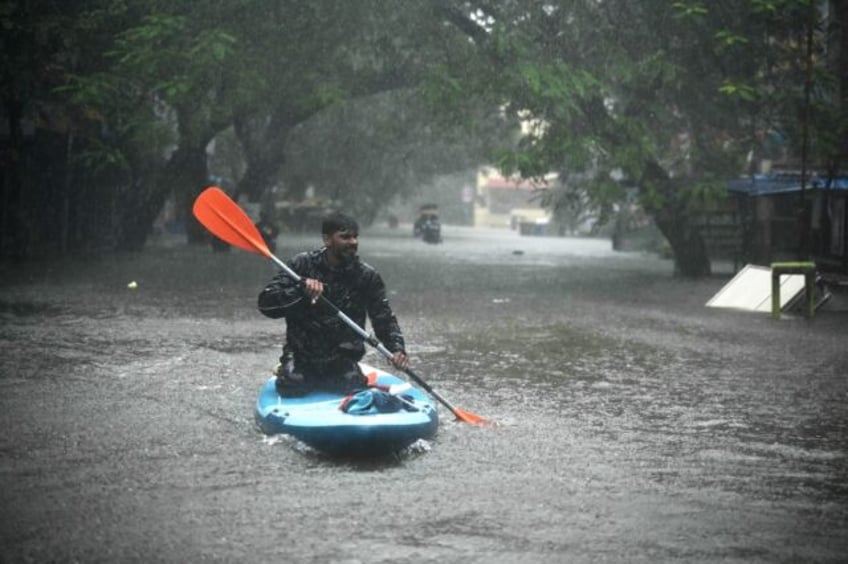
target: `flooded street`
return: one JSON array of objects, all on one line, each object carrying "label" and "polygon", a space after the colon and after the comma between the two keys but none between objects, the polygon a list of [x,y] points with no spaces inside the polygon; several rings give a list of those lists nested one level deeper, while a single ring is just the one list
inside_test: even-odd
[{"label": "flooded street", "polygon": [[[255,396],[277,361],[284,324],[259,315],[255,297],[275,271],[270,262],[245,252],[213,253],[207,247],[158,244],[141,255],[1,268],[0,292],[0,393],[1,561],[320,562],[845,562],[848,540],[848,307],[832,307],[810,320],[704,308],[730,275],[695,281],[674,279],[671,262],[635,253],[613,253],[607,240],[528,238],[513,233],[445,227],[443,245],[426,245],[402,230],[375,229],[362,235],[359,254],[382,273],[407,341],[413,369],[455,405],[498,422],[496,427],[474,427],[453,421],[443,408],[438,436],[395,459],[367,463],[328,460],[288,439],[266,439],[252,423]],[[319,236],[283,235],[280,258],[317,245]],[[375,352],[365,360],[384,368]]]}]

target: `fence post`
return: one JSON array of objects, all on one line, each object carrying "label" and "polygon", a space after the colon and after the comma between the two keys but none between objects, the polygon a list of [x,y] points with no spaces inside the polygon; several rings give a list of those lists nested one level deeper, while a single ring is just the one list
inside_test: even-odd
[{"label": "fence post", "polygon": [[811,262],[776,262],[771,264],[772,276],[771,292],[772,304],[772,317],[778,319],[781,317],[780,282],[780,276],[786,274],[803,274],[805,279],[805,292],[807,316],[811,318],[815,315],[815,276],[816,270],[815,263]]}]

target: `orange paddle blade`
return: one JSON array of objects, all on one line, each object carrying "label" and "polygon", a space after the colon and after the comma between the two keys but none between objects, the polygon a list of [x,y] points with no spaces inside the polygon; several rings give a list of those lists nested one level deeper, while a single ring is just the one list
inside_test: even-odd
[{"label": "orange paddle blade", "polygon": [[250,252],[258,253],[270,258],[271,252],[252,221],[242,209],[224,192],[216,186],[210,186],[197,197],[193,206],[193,214],[213,235],[234,246]]},{"label": "orange paddle blade", "polygon": [[[413,371],[411,369],[405,368],[402,370],[414,381],[451,411],[458,420],[471,424],[491,424],[491,422],[478,415],[458,409],[454,406],[437,392],[425,381]],[[387,350],[385,354],[391,354]]]},{"label": "orange paddle blade", "polygon": [[466,423],[473,424],[491,424],[490,421],[478,415],[456,408],[454,408],[453,411],[454,415],[460,420]]}]

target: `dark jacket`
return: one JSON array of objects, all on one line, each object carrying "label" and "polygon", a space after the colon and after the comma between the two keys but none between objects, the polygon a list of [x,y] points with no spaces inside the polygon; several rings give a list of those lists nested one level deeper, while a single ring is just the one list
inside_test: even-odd
[{"label": "dark jacket", "polygon": [[[294,281],[281,270],[259,295],[258,306],[261,313],[270,318],[285,318],[287,327],[284,355],[292,353],[296,364],[331,362],[341,358],[357,361],[364,355],[365,349],[362,338],[350,328],[329,308],[322,308],[319,301],[314,307],[303,294],[302,286]],[[365,330],[366,315],[370,320],[374,334],[390,352],[404,351],[404,338],[387,299],[383,279],[373,267],[357,259],[353,263],[337,269],[329,268],[322,249],[298,254],[286,264],[302,278],[315,278],[325,283],[324,296]]]}]

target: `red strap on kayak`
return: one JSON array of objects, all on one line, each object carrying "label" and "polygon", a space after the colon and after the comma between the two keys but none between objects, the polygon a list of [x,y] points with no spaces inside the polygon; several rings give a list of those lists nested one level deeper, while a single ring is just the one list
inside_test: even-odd
[{"label": "red strap on kayak", "polygon": [[355,393],[351,393],[344,397],[339,406],[340,411],[345,411],[345,409],[347,405],[350,401],[354,394]]}]

